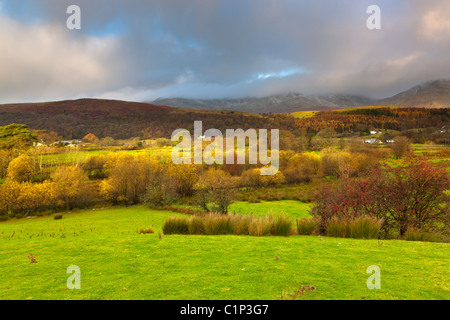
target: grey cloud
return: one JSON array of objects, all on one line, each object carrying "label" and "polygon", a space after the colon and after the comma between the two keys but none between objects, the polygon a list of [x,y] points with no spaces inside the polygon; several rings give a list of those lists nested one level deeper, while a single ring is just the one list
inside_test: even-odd
[{"label": "grey cloud", "polygon": [[[23,50],[19,55],[0,53],[0,65],[9,65],[8,72],[16,74],[12,82],[4,71],[0,76],[0,101],[41,100],[80,96],[119,98],[133,100],[148,100],[164,97],[182,96],[196,98],[259,96],[287,92],[312,93],[327,93],[340,92],[366,95],[376,98],[387,96],[421,82],[437,78],[450,78],[450,23],[450,7],[446,2],[434,0],[430,1],[344,0],[292,1],[178,0],[138,1],[39,0],[29,2],[40,21],[37,25],[19,17],[13,23],[19,26],[14,38],[6,36],[4,28],[0,29],[0,39],[14,51]],[[82,33],[63,30],[67,16],[65,10],[69,4],[78,4],[82,10]],[[382,30],[370,31],[365,26],[367,17],[366,8],[372,4],[378,4],[382,11]],[[284,77],[269,77],[257,80],[257,74],[274,74],[291,70],[306,71]],[[125,26],[118,34],[107,36],[108,30],[114,30],[114,25]],[[37,29],[48,38],[48,42],[38,41]],[[33,58],[34,51],[42,55],[39,61]],[[60,74],[69,72],[71,76],[67,78]],[[28,39],[24,45],[21,38]]]}]

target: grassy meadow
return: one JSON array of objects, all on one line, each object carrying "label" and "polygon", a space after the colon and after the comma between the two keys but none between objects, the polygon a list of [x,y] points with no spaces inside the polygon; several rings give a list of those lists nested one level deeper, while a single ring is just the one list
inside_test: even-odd
[{"label": "grassy meadow", "polygon": [[[0,299],[289,299],[450,299],[450,293],[448,268],[450,264],[449,244],[390,240],[360,240],[313,236],[269,237],[231,236],[162,235],[162,224],[167,217],[181,214],[152,210],[143,205],[133,207],[87,210],[65,213],[62,220],[55,220],[50,216],[15,219],[0,223],[0,268],[2,272],[0,279]],[[308,204],[292,201],[251,204],[237,201],[232,207],[235,212],[263,214],[270,210],[275,214],[282,211],[293,219],[307,216]],[[381,290],[369,290],[365,284],[369,275],[365,271],[371,264],[381,267]],[[81,268],[81,290],[70,290],[66,288],[67,269],[72,264]],[[317,290],[306,292],[303,296],[291,297],[300,286],[315,286]],[[155,234],[139,234],[137,229],[153,227]],[[29,253],[33,254],[38,262],[31,264],[28,258]]]}]

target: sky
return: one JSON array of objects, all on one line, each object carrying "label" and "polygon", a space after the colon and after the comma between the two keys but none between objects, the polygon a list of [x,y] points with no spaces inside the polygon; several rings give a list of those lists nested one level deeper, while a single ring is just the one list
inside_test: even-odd
[{"label": "sky", "polygon": [[[178,97],[203,99],[257,97],[288,93],[313,94],[345,93],[377,98],[387,97],[426,81],[450,78],[450,1],[432,0],[233,0],[0,0],[0,103],[32,102],[84,98],[98,98],[142,101]],[[78,5],[81,10],[81,30],[69,30],[65,24],[69,16],[66,12],[69,5]],[[381,10],[381,30],[369,30],[365,24],[370,15],[366,12],[369,5],[378,5]]]}]

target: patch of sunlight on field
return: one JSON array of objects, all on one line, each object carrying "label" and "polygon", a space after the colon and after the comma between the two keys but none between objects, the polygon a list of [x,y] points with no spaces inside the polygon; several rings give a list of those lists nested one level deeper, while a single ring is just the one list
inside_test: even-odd
[{"label": "patch of sunlight on field", "polygon": [[301,119],[308,118],[312,117],[318,113],[318,111],[300,111],[302,112],[297,112],[291,113],[292,116],[298,119]]},{"label": "patch of sunlight on field", "polygon": [[310,218],[309,210],[311,209],[312,205],[311,203],[305,203],[294,200],[284,200],[280,201],[271,201],[269,202],[263,201],[259,203],[253,203],[245,202],[241,201],[233,203],[230,207],[229,212],[232,212],[249,215],[262,216],[266,215],[271,212],[276,215],[285,214],[289,217],[296,219],[305,218]]}]

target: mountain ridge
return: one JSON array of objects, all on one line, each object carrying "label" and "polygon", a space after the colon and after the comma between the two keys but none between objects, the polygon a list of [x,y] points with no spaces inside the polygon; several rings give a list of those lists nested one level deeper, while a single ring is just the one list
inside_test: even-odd
[{"label": "mountain ridge", "polygon": [[340,93],[335,94],[313,95],[305,95],[297,93],[292,93],[275,95],[259,98],[250,97],[246,98],[230,99],[199,99],[177,98],[159,98],[151,102],[152,104],[169,106],[177,108],[184,108],[202,110],[229,110],[245,112],[262,113],[289,113],[301,111],[318,111],[353,107],[374,106],[393,106],[414,107],[437,108],[446,108],[450,107],[450,80],[442,80],[429,81],[418,85],[390,97],[379,99],[372,99],[362,96]]}]

